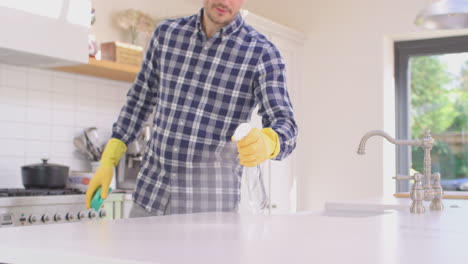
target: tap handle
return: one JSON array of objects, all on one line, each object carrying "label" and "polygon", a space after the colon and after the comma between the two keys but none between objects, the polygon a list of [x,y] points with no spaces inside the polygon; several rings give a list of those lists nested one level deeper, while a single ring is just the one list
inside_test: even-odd
[{"label": "tap handle", "polygon": [[393,179],[398,180],[409,180],[414,178],[414,176],[407,176],[403,175],[399,175],[394,177],[393,178]]},{"label": "tap handle", "polygon": [[423,178],[423,175],[419,173],[415,173],[413,176],[401,175],[400,175],[393,177],[393,179],[398,180],[414,180],[416,182],[421,182]]},{"label": "tap handle", "polygon": [[434,197],[431,202],[430,207],[431,210],[436,211],[440,211],[444,209],[444,206],[442,202],[444,191],[440,183],[441,176],[440,173],[435,173],[431,175],[431,177],[434,181],[433,186],[434,193]]},{"label": "tap handle", "polygon": [[393,177],[393,179],[398,180],[414,180],[413,186],[410,192],[410,197],[412,201],[411,207],[410,208],[410,212],[419,214],[425,212],[425,209],[423,204],[424,196],[424,190],[421,183],[423,176],[423,175],[419,173],[415,173],[413,176],[401,175],[400,175]]},{"label": "tap handle", "polygon": [[434,183],[437,182],[439,183],[441,179],[441,177],[440,173],[433,173],[431,176],[431,177],[434,181]]}]

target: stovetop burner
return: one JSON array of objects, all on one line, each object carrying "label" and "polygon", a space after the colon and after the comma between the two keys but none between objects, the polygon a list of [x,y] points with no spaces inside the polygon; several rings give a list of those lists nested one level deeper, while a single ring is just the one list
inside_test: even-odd
[{"label": "stovetop burner", "polygon": [[59,195],[69,195],[84,194],[84,192],[77,189],[26,189],[15,188],[11,189],[0,189],[0,197],[12,197],[33,196],[38,196]]}]

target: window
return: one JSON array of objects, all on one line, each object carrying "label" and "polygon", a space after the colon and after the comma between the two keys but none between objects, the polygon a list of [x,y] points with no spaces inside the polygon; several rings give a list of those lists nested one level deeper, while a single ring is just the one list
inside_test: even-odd
[{"label": "window", "polygon": [[[468,191],[468,36],[397,42],[395,46],[396,100],[397,131],[396,138],[401,139],[421,139],[424,129],[429,129],[435,141],[431,154],[432,160],[432,172],[440,172],[442,176],[441,183],[445,191]],[[424,172],[423,165],[424,156],[422,148],[415,147],[397,146],[397,173],[403,175],[413,175],[415,171]],[[397,183],[397,192],[409,192],[409,181]]]}]

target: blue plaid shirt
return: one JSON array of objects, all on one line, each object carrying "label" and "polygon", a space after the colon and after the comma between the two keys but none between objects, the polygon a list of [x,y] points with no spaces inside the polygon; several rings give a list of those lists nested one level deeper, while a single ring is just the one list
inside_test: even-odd
[{"label": "blue plaid shirt", "polygon": [[134,201],[154,214],[161,215],[167,213],[190,213],[212,211],[237,211],[240,200],[240,188],[242,168],[239,164],[236,144],[230,139],[238,125],[249,121],[254,108],[258,105],[263,127],[270,127],[279,135],[281,151],[276,159],[281,160],[290,154],[296,145],[297,128],[293,115],[292,107],[286,87],[284,62],[275,46],[261,34],[246,24],[240,14],[212,37],[208,39],[202,30],[201,19],[203,12],[202,8],[198,14],[188,17],[164,21],[155,30],[144,61],[135,81],[127,95],[127,99],[113,128],[113,136],[127,144],[134,140],[150,113],[154,111],[153,134],[142,162],[133,196]]}]

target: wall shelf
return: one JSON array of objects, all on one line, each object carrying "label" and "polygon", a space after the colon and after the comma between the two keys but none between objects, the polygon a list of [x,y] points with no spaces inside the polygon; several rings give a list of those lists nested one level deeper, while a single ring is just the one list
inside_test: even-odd
[{"label": "wall shelf", "polygon": [[72,73],[81,74],[104,78],[120,81],[130,82],[134,82],[136,76],[139,71],[139,67],[135,66],[118,63],[110,61],[101,60],[97,60],[93,58],[89,58],[89,64],[81,64],[70,66],[57,67],[51,69]]}]

